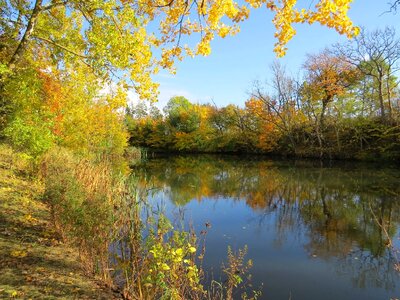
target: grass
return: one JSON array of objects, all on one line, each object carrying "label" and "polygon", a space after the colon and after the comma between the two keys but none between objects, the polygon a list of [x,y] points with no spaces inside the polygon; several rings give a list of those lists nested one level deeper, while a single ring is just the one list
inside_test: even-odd
[{"label": "grass", "polygon": [[50,221],[50,213],[47,207],[41,202],[42,186],[39,181],[29,176],[29,166],[24,159],[14,152],[6,145],[0,145],[0,295],[0,299],[116,299],[121,298],[119,294],[115,293],[81,270],[78,258],[78,251],[70,245],[63,243],[52,228]]}]

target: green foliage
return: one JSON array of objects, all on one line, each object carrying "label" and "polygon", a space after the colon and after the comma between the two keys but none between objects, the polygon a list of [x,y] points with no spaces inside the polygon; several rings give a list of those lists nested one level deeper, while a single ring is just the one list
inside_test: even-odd
[{"label": "green foliage", "polygon": [[52,126],[51,113],[49,109],[45,104],[42,97],[42,82],[33,68],[26,68],[15,76],[7,77],[2,84],[3,92],[0,98],[2,103],[1,104],[2,118],[0,127],[3,129],[2,134],[7,137],[11,144],[19,150],[25,152],[35,158],[41,155],[53,145],[56,138],[51,130]]},{"label": "green foliage", "polygon": [[33,62],[16,74],[5,78],[1,85],[0,102],[0,133],[7,138],[13,146],[35,158],[44,153],[54,145],[64,146],[92,160],[120,161],[127,143],[127,134],[120,109],[126,105],[126,93],[118,86],[106,92],[102,91],[105,83],[92,74],[87,74],[87,66],[76,67],[74,71],[59,71],[51,69],[44,71],[38,70]]},{"label": "green foliage", "polygon": [[[245,257],[247,253],[247,246],[243,246],[245,247],[235,252],[228,246],[227,256],[228,260],[227,265],[222,265],[222,270],[226,278],[223,285],[215,280],[211,284],[210,294],[214,297],[209,299],[221,299],[233,300],[233,291],[237,292],[241,288],[247,288],[246,284],[247,280],[251,280],[251,276],[248,272],[252,265],[253,264],[251,260],[245,261]],[[261,291],[256,290],[252,290],[250,297],[246,291],[242,292],[240,299],[247,299],[256,300],[262,295]]]},{"label": "green foliage", "polygon": [[10,71],[8,67],[6,67],[8,66],[2,63],[0,63],[0,78],[4,78],[6,76],[3,76],[10,73]]},{"label": "green foliage", "polygon": [[170,99],[170,100],[165,108],[165,112],[167,116],[169,123],[176,131],[186,133],[190,133],[194,131],[199,128],[200,124],[200,117],[198,113],[194,108],[194,106],[189,100],[181,96],[177,96]]},{"label": "green foliage", "polygon": [[150,298],[169,299],[181,299],[184,297],[188,297],[192,299],[201,298],[204,293],[203,287],[200,283],[200,271],[197,266],[195,260],[196,248],[193,246],[196,242],[193,237],[187,232],[174,229],[170,222],[161,214],[155,229],[150,229],[150,234],[146,241],[146,245],[149,255],[145,270],[144,268],[144,285]]},{"label": "green foliage", "polygon": [[34,122],[29,124],[24,120],[17,116],[8,126],[4,131],[5,136],[10,140],[12,144],[15,148],[25,152],[34,158],[38,157],[44,153],[54,145],[55,137],[49,128],[49,124],[43,123],[42,120],[29,120]]},{"label": "green foliage", "polygon": [[[236,254],[232,251],[231,247],[228,247],[228,257],[227,255],[228,261],[227,266],[223,266],[223,271],[227,277],[226,294],[225,299],[229,300],[233,300],[233,290],[237,288],[244,283],[245,279],[246,278],[242,278],[248,274],[248,270],[252,267],[253,263],[252,260],[245,261],[245,257],[248,250],[246,245],[243,249],[239,249]],[[260,294],[256,291],[251,299],[257,299]],[[246,293],[242,294],[242,299],[249,299],[247,295]]]},{"label": "green foliage", "polygon": [[231,104],[225,108],[218,110],[209,105],[198,105],[190,103],[185,97],[173,97],[165,109],[166,117],[162,118],[157,114],[153,117],[146,113],[146,117],[134,119],[131,114],[126,117],[126,122],[131,136],[130,141],[131,145],[164,151],[207,152],[237,152],[254,151],[257,143],[257,135],[256,120],[249,111],[241,109]]}]

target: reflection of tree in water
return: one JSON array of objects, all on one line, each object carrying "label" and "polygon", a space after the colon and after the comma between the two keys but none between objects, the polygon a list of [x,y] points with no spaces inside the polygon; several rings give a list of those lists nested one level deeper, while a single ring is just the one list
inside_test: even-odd
[{"label": "reflection of tree in water", "polygon": [[383,288],[387,290],[395,290],[396,286],[396,279],[398,279],[397,271],[393,267],[395,260],[388,248],[387,247],[381,256],[372,255],[370,251],[366,251],[361,249],[355,249],[350,251],[345,255],[337,256],[337,271],[342,274],[352,274],[352,281],[353,285],[362,288],[371,287],[376,287]]},{"label": "reflection of tree in water", "polygon": [[262,160],[219,159],[202,156],[196,158],[190,157],[178,157],[149,161],[139,169],[140,176],[146,176],[146,180],[156,186],[169,188],[171,200],[175,203],[182,205],[194,199],[201,201],[205,198],[230,198],[236,201],[246,201],[246,204],[258,213],[260,224],[271,216],[275,217],[276,235],[276,244],[281,244],[289,234],[305,235],[307,240],[305,247],[307,252],[322,259],[334,259],[338,261],[338,271],[353,274],[353,283],[358,286],[375,286],[393,288],[395,272],[393,266],[394,261],[387,249],[388,240],[382,229],[377,223],[383,224],[390,238],[394,238],[400,219],[400,181],[398,169],[364,168],[359,165],[355,165],[325,168],[302,162],[294,163],[275,162]]},{"label": "reflection of tree in water", "polygon": [[[387,247],[388,241],[381,228],[375,221],[372,214],[370,204],[374,203],[373,212],[380,213],[381,219],[390,229],[393,237],[397,224],[390,224],[393,211],[390,200],[385,201],[375,197],[342,195],[337,190],[332,194],[326,194],[324,190],[318,200],[314,201],[312,206],[304,207],[310,211],[322,211],[323,216],[312,213],[301,213],[308,218],[304,220],[308,227],[308,235],[309,241],[305,246],[306,251],[312,255],[326,260],[335,258],[339,273],[351,274],[354,285],[360,287],[374,286],[394,289],[396,272],[394,266],[395,261]],[[315,205],[319,199],[320,205]]]}]

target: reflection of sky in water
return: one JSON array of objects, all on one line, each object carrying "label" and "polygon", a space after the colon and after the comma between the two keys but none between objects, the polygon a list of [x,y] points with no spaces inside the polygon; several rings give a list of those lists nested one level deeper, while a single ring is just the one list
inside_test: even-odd
[{"label": "reflection of sky in water", "polygon": [[[152,202],[164,207],[171,219],[178,222],[183,213],[186,223],[192,222],[197,233],[205,229],[204,223],[209,222],[213,225],[206,237],[206,254],[204,265],[208,273],[208,279],[212,273],[215,279],[219,279],[221,263],[225,260],[228,245],[235,249],[248,245],[248,257],[255,263],[250,273],[254,276],[252,282],[255,288],[263,283],[263,299],[301,299],[387,299],[400,297],[400,276],[393,270],[393,263],[383,243],[385,239],[375,225],[370,212],[370,206],[375,211],[384,210],[384,217],[387,222],[392,222],[396,231],[399,220],[399,200],[397,196],[393,199],[380,193],[379,182],[388,182],[384,171],[380,170],[380,181],[371,182],[371,197],[366,196],[369,192],[359,188],[369,185],[365,182],[365,177],[373,178],[370,171],[348,174],[339,172],[318,174],[319,169],[299,170],[289,174],[275,170],[274,178],[280,177],[284,183],[275,190],[268,189],[269,195],[262,195],[270,205],[263,205],[258,202],[252,209],[250,200],[252,196],[245,197],[246,192],[255,193],[251,189],[240,187],[244,190],[233,191],[229,197],[226,188],[217,182],[224,181],[229,178],[246,182],[257,190],[262,189],[263,185],[258,171],[248,173],[257,166],[243,164],[243,172],[237,169],[237,162],[231,170],[228,163],[222,172],[206,172],[196,177],[196,170],[175,168],[174,161],[168,161],[168,176],[163,175],[159,176],[153,172],[163,172],[163,167],[148,172],[158,178],[153,185],[160,187],[160,191],[153,194]],[[182,205],[174,205],[170,197],[179,197],[180,189],[188,186],[183,178],[188,173],[193,185],[193,196],[187,190],[183,191],[185,200]],[[301,191],[304,184],[308,195],[287,201],[281,196],[294,195],[288,191],[280,193],[283,188],[293,185],[295,181],[296,191]],[[214,190],[204,197],[200,196],[196,183],[203,185],[214,185]],[[393,233],[393,242],[400,248],[398,233]],[[311,177],[309,181],[299,182],[297,176]],[[200,164],[200,169],[211,168],[204,164]],[[373,196],[374,190],[382,198]],[[349,186],[349,177],[352,182]]]}]

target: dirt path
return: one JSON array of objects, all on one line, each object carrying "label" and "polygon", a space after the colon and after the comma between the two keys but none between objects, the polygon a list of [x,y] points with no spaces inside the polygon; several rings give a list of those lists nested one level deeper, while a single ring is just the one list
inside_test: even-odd
[{"label": "dirt path", "polygon": [[44,204],[40,200],[41,187],[39,183],[28,176],[22,159],[15,154],[6,146],[0,144],[0,299],[118,299],[119,296],[86,276],[79,266],[76,250],[60,242],[52,231],[49,221],[49,212]]}]

